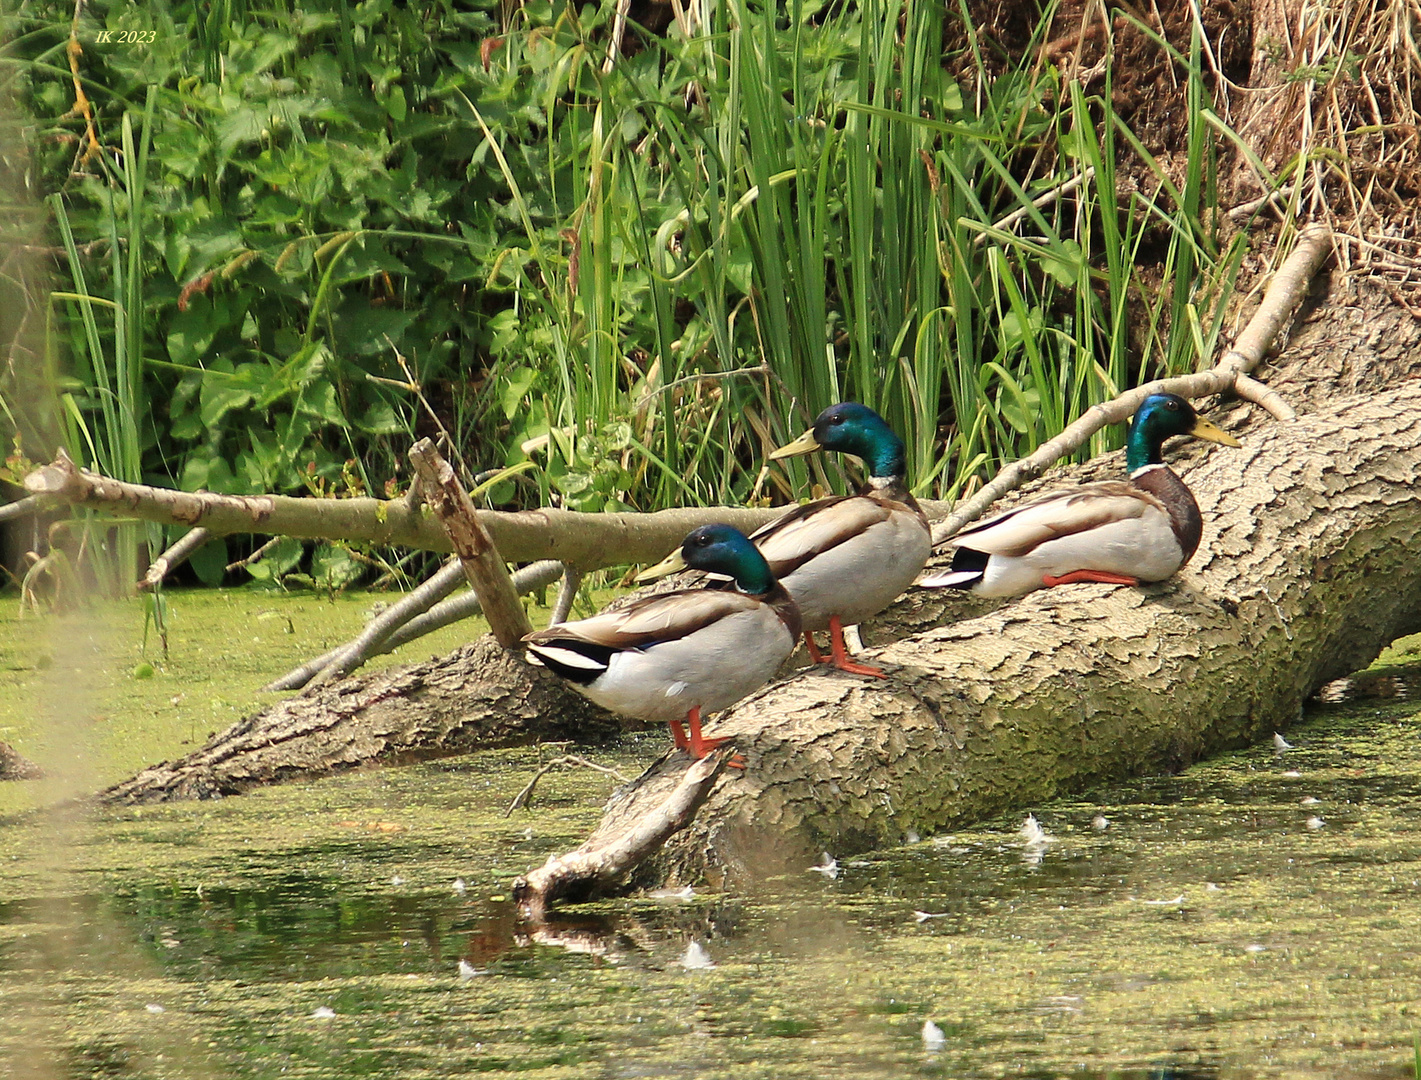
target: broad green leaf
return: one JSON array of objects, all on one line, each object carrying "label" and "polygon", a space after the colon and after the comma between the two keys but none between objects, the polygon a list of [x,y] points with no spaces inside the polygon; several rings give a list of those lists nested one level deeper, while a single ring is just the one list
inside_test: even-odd
[{"label": "broad green leaf", "polygon": [[203,584],[210,586],[221,586],[225,574],[225,568],[229,561],[226,540],[222,537],[215,537],[192,554],[189,561],[196,575]]}]

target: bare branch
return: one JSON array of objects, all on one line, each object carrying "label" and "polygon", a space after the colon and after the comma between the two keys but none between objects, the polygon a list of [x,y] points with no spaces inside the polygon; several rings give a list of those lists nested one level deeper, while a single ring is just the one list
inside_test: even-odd
[{"label": "bare branch", "polygon": [[0,522],[16,519],[33,514],[39,509],[39,496],[31,495],[0,507]]},{"label": "bare branch", "polygon": [[[550,856],[545,865],[514,881],[513,892],[516,901],[530,918],[541,919],[548,905],[559,899],[583,898],[616,884],[623,876],[661,848],[671,835],[688,825],[710,793],[733,750],[727,746],[689,764],[679,783],[660,804],[614,830],[599,829],[584,845],[562,856]],[[615,794],[614,802],[633,798],[641,778]],[[651,775],[659,762],[643,776]]]},{"label": "bare branch", "polygon": [[582,574],[573,567],[566,567],[563,572],[561,584],[551,614],[549,625],[556,625],[566,621],[582,579]]},{"label": "bare branch", "polygon": [[[32,472],[24,480],[27,490],[46,499],[162,523],[206,527],[212,535],[253,532],[306,539],[330,539],[400,546],[446,553],[453,548],[438,521],[405,497],[388,500],[369,498],[333,499],[298,498],[274,495],[234,496],[203,492],[184,492],[120,481],[82,470],[63,451],[55,461]],[[504,557],[516,563],[553,558],[584,571],[631,563],[658,561],[699,525],[723,522],[748,533],[781,515],[783,508],[689,507],[649,513],[582,513],[554,508],[512,512],[482,511],[479,518]],[[928,514],[947,512],[947,503],[921,502]]]},{"label": "bare branch", "polygon": [[143,579],[137,583],[136,588],[141,591],[155,588],[163,582],[170,573],[189,559],[192,554],[211,539],[211,534],[205,529],[199,527],[190,530],[152,562]]},{"label": "bare branch", "polygon": [[[464,580],[463,569],[457,560],[452,560],[419,587],[372,619],[356,638],[301,665],[264,687],[262,691],[285,691],[308,687],[318,676],[320,684],[348,674],[377,656],[386,654],[401,646],[453,623],[479,614],[483,611],[476,594],[470,592],[450,600],[443,599]],[[563,567],[553,560],[543,560],[520,569],[513,574],[513,586],[520,596],[546,586],[556,579]]]},{"label": "bare branch", "polygon": [[[1038,209],[1043,208],[1069,192],[1081,186],[1094,177],[1096,170],[1094,166],[1089,166],[1081,173],[1049,190],[1032,200],[1031,206]],[[1029,213],[1028,207],[1022,206],[995,222],[991,228],[995,231],[1005,231],[1013,227],[1018,221]],[[991,233],[982,230],[975,239],[973,244],[979,246],[987,241]]]},{"label": "bare branch", "polygon": [[378,653],[394,632],[453,592],[464,579],[463,568],[455,557],[449,560],[422,584],[370,620],[354,639],[304,664],[264,687],[263,691],[282,691],[305,687],[309,690],[350,672]]},{"label": "bare branch", "polygon": [[1241,371],[1235,380],[1234,391],[1239,397],[1258,405],[1280,422],[1290,422],[1297,420],[1297,414],[1284,398],[1275,390],[1259,382]]},{"label": "bare branch", "polygon": [[261,545],[247,556],[226,565],[224,572],[231,572],[245,568],[261,558],[279,542],[280,537],[273,537]]}]

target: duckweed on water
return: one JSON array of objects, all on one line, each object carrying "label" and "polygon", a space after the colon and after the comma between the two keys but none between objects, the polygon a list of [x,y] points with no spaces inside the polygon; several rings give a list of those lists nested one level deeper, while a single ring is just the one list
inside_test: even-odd
[{"label": "duckweed on water", "polygon": [[[632,897],[565,911],[550,925],[519,922],[508,899],[510,880],[595,824],[609,782],[588,771],[550,773],[540,784],[533,811],[501,813],[540,760],[533,748],[371,771],[229,800],[71,814],[12,812],[0,830],[0,1063],[38,1076],[445,1076],[480,1071],[534,1077],[1410,1076],[1421,1024],[1421,719],[1405,701],[1319,708],[1276,754],[1271,744],[1200,764],[1179,776],[1141,779],[1093,796],[1021,809],[1021,813],[904,848],[838,858],[838,877],[809,872],[740,896]],[[123,726],[147,722],[133,702],[106,707],[114,736],[95,745],[105,778],[129,769]],[[665,747],[660,732],[592,755],[630,774]],[[1054,842],[1026,843],[1018,832],[1029,808]],[[689,944],[698,941],[713,967],[686,967]],[[944,1033],[940,1049],[923,1041],[925,1020]],[[273,675],[291,656],[222,690]]]},{"label": "duckweed on water", "polygon": [[[156,761],[178,757],[202,745],[213,733],[277,699],[258,688],[302,662],[352,638],[362,626],[372,605],[389,602],[388,594],[326,594],[241,589],[168,591],[167,596],[169,651],[164,657],[155,634],[149,633],[145,650],[142,608],[136,603],[96,602],[64,616],[21,616],[14,598],[0,599],[0,738],[42,766],[94,789],[115,782]],[[444,629],[393,654],[375,658],[367,670],[420,660],[449,650],[487,630],[485,622],[476,618]],[[52,789],[0,784],[0,812],[33,805],[31,794]]]}]

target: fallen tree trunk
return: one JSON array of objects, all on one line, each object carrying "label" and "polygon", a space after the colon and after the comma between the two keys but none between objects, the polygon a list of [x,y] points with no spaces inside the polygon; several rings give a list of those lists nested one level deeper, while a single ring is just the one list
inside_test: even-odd
[{"label": "fallen tree trunk", "polygon": [[[110,799],[137,800],[233,793],[273,780],[294,779],[366,763],[410,762],[495,745],[525,744],[541,738],[596,737],[616,729],[614,722],[541,671],[484,643],[461,650],[446,661],[331,685],[307,700],[281,703],[241,722],[183,760],[152,767],[103,794]],[[1141,591],[1079,586],[1026,598],[983,620],[938,629],[945,620],[965,618],[993,605],[939,591],[912,591],[863,630],[869,644],[898,643],[884,658],[904,663],[924,685],[942,677],[947,696],[963,685],[980,697],[997,675],[979,669],[969,683],[958,669],[960,658],[1019,639],[1043,656],[1058,641],[1067,673],[1087,664],[1088,651],[1134,650],[1133,638],[1111,636],[1137,626],[1141,618],[1168,609],[1186,639],[1192,610],[1210,627],[1222,608],[1197,600],[1199,583],[1213,573],[1214,533],[1208,531],[1204,547],[1179,582]],[[1380,308],[1366,300],[1352,306],[1340,301],[1312,325],[1269,376],[1299,406],[1322,417],[1340,394],[1382,395],[1421,372],[1417,328],[1399,308]],[[1153,762],[1184,760],[1210,746],[1230,744],[1290,713],[1281,706],[1242,727],[1221,718],[1217,731],[1201,739],[1198,727],[1211,723],[1215,700],[1233,692],[1232,674],[1220,683],[1189,686],[1186,697],[1197,714],[1172,735],[1168,715],[1128,735],[1108,758],[1081,760],[1079,773],[1063,778],[1052,762],[1021,761],[993,773],[990,795],[944,797],[946,810],[922,820],[951,820],[1088,782],[1088,777],[1123,774]],[[822,761],[825,743],[766,760],[775,780],[762,797],[774,815],[797,774],[812,799],[787,820],[794,850],[830,839],[847,851],[852,833],[892,838],[897,829],[924,828],[899,813],[900,797],[872,795],[887,816],[884,828],[817,826],[811,810],[831,765],[844,766],[840,792],[873,791],[882,778],[856,779],[854,761]],[[825,723],[851,726],[879,708],[878,695],[901,684],[901,678],[880,689],[814,671],[773,690],[773,708],[799,708],[800,695],[813,690],[802,709],[822,709]],[[1310,445],[1311,420],[1278,426],[1265,421],[1245,434],[1246,449],[1217,453],[1193,481],[1207,517],[1212,517],[1217,492],[1213,469],[1241,468],[1285,439],[1303,445],[1303,461],[1329,449]],[[1402,619],[1390,616],[1365,638],[1367,647],[1325,654],[1327,672],[1344,672],[1369,660],[1373,648],[1404,628]],[[1046,486],[1119,475],[1118,454],[1050,475]],[[757,765],[744,777],[731,776],[713,799],[707,820],[730,821],[722,792],[763,782]],[[1092,675],[1092,684],[1134,679],[1134,670],[1115,665]],[[1285,671],[1291,662],[1286,651],[1246,661],[1248,671],[1265,660]],[[1338,618],[1351,619],[1366,601],[1361,591],[1340,608]],[[1287,697],[1293,708],[1312,685],[1301,685]],[[763,706],[753,701],[736,714],[735,723]],[[910,783],[932,785],[931,767]],[[1260,509],[1261,530],[1278,509]],[[1282,526],[1272,522],[1259,536],[1274,536]],[[1225,552],[1240,534],[1237,528],[1225,536]],[[892,696],[891,715],[908,707]],[[958,784],[952,766],[942,783]],[[1080,598],[1086,591],[1096,598],[1088,608]],[[1256,618],[1257,598],[1244,610]]]},{"label": "fallen tree trunk", "polygon": [[128,803],[234,795],[273,782],[324,775],[370,765],[392,765],[459,755],[473,750],[558,739],[597,740],[620,732],[627,724],[572,692],[549,673],[502,649],[490,635],[447,656],[407,667],[342,681],[311,696],[288,699],[236,723],[197,751],[178,761],[158,763],[98,794],[102,801]]},{"label": "fallen tree trunk", "polygon": [[[1390,640],[1421,628],[1421,490],[1421,383],[1409,382],[1378,396],[1347,399],[1290,424],[1254,429],[1242,451],[1216,451],[1187,475],[1207,523],[1199,554],[1177,579],[1144,588],[1080,585],[1038,592],[967,621],[936,626],[870,653],[891,677],[879,682],[813,669],[774,685],[727,713],[713,734],[731,736],[749,767],[720,781],[696,819],[641,870],[643,881],[753,879],[810,865],[822,850],[841,853],[878,846],[1128,774],[1178,767],[1206,753],[1286,729],[1316,688],[1369,662]],[[607,849],[669,798],[689,764],[675,755],[638,780],[633,797],[616,799],[585,849]],[[951,600],[913,598],[909,604],[950,606]]]}]

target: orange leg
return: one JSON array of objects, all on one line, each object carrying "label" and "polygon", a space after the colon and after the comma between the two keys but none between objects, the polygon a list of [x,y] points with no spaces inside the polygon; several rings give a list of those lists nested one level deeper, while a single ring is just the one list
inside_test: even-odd
[{"label": "orange leg", "polygon": [[883,670],[870,666],[856,663],[849,658],[843,636],[843,628],[839,616],[835,615],[829,619],[829,633],[834,667],[850,673],[881,678],[887,677]]},{"label": "orange leg", "polygon": [[809,631],[805,631],[803,635],[808,653],[813,664],[817,664],[826,663],[826,658],[817,647],[812,635]]},{"label": "orange leg", "polygon": [[674,746],[678,749],[689,750],[690,744],[683,726],[680,720],[670,720],[669,725],[671,730]]},{"label": "orange leg", "polygon": [[1136,586],[1140,584],[1139,578],[1102,571],[1086,570],[1077,570],[1055,578],[1048,574],[1043,574],[1042,580],[1045,587],[1055,587],[1063,584],[1083,582],[1089,582]]},{"label": "orange leg", "polygon": [[[685,747],[693,758],[698,760],[704,758],[709,752],[730,741],[729,737],[707,738],[703,736],[699,706],[688,712],[687,720],[690,728],[689,746]],[[728,768],[745,769],[745,759],[737,753],[727,763]]]}]

